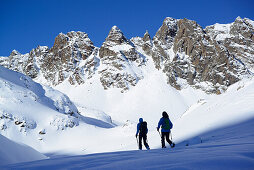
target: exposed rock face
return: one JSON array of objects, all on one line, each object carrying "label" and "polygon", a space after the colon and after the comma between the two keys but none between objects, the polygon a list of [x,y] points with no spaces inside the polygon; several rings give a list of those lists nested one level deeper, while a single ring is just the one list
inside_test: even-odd
[{"label": "exposed rock face", "polygon": [[[31,64],[29,65],[31,69],[29,70],[29,69],[24,73],[32,78],[36,78],[38,76],[39,70],[45,71],[44,70],[48,68],[46,68],[40,67],[42,66],[44,62],[48,62],[44,60],[46,59],[49,52],[49,48],[46,46],[39,46],[36,48],[31,50],[28,56],[28,59],[29,57],[30,61],[34,61],[29,63]],[[31,70],[33,70],[29,75],[28,73]],[[31,74],[32,72],[32,75],[30,75]]]},{"label": "exposed rock face", "polygon": [[106,89],[114,87],[122,89],[124,91],[137,84],[139,80],[143,78],[142,67],[146,65],[147,59],[151,58],[156,68],[163,71],[167,76],[169,84],[177,89],[181,89],[186,85],[190,85],[210,93],[220,93],[226,89],[230,85],[238,81],[244,76],[253,75],[254,69],[254,21],[246,18],[243,19],[239,17],[231,24],[217,24],[209,26],[204,29],[194,21],[186,19],[175,19],[167,17],[152,39],[147,30],[143,37],[135,37],[128,41],[120,29],[115,26],[111,29],[103,45],[99,48],[95,47],[86,33],[80,32],[70,32],[66,34],[60,34],[56,37],[54,45],[51,49],[40,46],[34,49],[28,54],[23,55],[14,50],[8,58],[4,57],[0,57],[0,64],[13,70],[21,72],[33,78],[41,76],[45,79],[52,85],[57,85],[67,80],[73,85],[85,83],[86,79],[92,78],[94,74],[98,74],[103,87]]},{"label": "exposed rock face", "polygon": [[[186,80],[188,84],[199,87],[208,92],[219,93],[223,90],[228,86],[240,80],[240,75],[247,75],[248,69],[244,63],[253,63],[253,40],[251,40],[253,32],[253,27],[246,24],[240,23],[236,20],[230,27],[229,36],[234,38],[231,40],[226,39],[221,42],[216,41],[214,34],[208,32],[213,32],[212,27],[205,30],[194,21],[183,19],[177,20],[170,18],[166,18],[163,23],[162,27],[158,31],[155,36],[153,41],[154,45],[153,49],[154,53],[153,58],[157,68],[162,68],[168,77],[168,82],[177,89],[181,89],[182,81],[178,82],[179,78]],[[241,56],[246,56],[245,60],[239,56],[239,49],[236,49],[234,53],[231,47],[230,49],[230,43],[232,46],[232,42],[242,43],[251,46],[252,48],[244,47],[246,53]],[[202,82],[206,82],[211,85],[209,87],[200,85]],[[238,36],[239,32],[243,36]],[[173,56],[171,51],[173,48]]]},{"label": "exposed rock face", "polygon": [[29,54],[22,55],[16,51],[12,52],[8,59],[8,66],[6,63],[7,68],[24,73],[32,78],[37,78],[40,71],[44,79],[46,79],[49,84],[55,85],[59,84],[65,80],[68,80],[72,85],[76,84],[80,84],[84,83],[85,79],[90,78],[94,72],[98,63],[98,59],[95,57],[98,51],[98,50],[93,44],[86,33],[80,32],[73,32],[73,31],[66,34],[60,33],[55,39],[54,46],[50,49],[44,46],[43,47],[39,46],[31,51]]},{"label": "exposed rock face", "polygon": [[153,51],[152,52],[152,48],[153,44],[149,33],[148,32],[147,30],[143,37],[135,37],[131,39],[131,41],[135,46],[135,47],[139,52],[140,50],[142,54],[143,53],[149,56],[151,56]]},{"label": "exposed rock face", "polygon": [[217,24],[210,26],[208,26],[205,30],[216,42],[222,46],[225,46],[230,54],[232,56],[238,60],[242,61],[251,72],[254,72],[254,33],[253,35],[254,29],[254,24],[251,20],[246,18],[242,19],[238,16],[235,21],[233,23],[229,24]]},{"label": "exposed rock face", "polygon": [[[199,83],[204,81],[211,82],[215,88],[211,90],[217,91],[216,83],[218,83],[223,86],[218,86],[220,87],[227,86],[236,82],[239,79],[231,73],[234,72],[233,60],[230,56],[225,48],[220,46],[210,38],[200,26],[194,21],[185,19],[181,20],[178,20],[178,30],[174,40],[174,44],[173,48],[175,55],[172,62],[166,62],[164,71],[168,76],[170,81],[176,88],[180,88],[180,86],[177,82],[177,79],[180,78],[187,80],[188,84],[199,86]],[[174,75],[171,74],[174,73]]]},{"label": "exposed rock face", "polygon": [[8,58],[4,58],[4,61],[2,65],[6,67],[15,71],[22,72],[22,73],[27,75],[31,77],[31,78],[35,78],[36,77],[38,73],[38,69],[35,65],[35,63],[34,58],[33,58],[28,54],[23,55],[18,52],[19,51],[13,50],[9,57]]},{"label": "exposed rock face", "polygon": [[177,31],[177,20],[170,17],[167,17],[163,22],[163,24],[159,29],[153,39],[153,43],[154,45],[152,51],[153,51],[152,56],[153,59],[155,63],[156,68],[159,70],[165,61],[166,60],[170,58],[170,50],[174,43],[174,39],[176,35]]},{"label": "exposed rock face", "polygon": [[145,62],[143,58],[139,55],[134,46],[123,34],[120,29],[115,26],[110,30],[109,34],[99,51],[99,55],[102,64],[102,68],[99,72],[101,75],[100,80],[105,90],[111,87],[116,87],[125,90],[129,89],[129,85],[135,86],[139,79],[142,78],[139,72],[138,66],[143,64]]},{"label": "exposed rock face", "polygon": [[152,45],[152,43],[150,35],[147,30],[142,39],[144,43],[142,44],[142,48],[146,55],[152,55],[152,49],[151,51]]},{"label": "exposed rock face", "polygon": [[83,74],[84,67],[79,67],[80,62],[87,59],[93,52],[95,48],[93,44],[86,33],[80,32],[70,32],[65,35],[61,33],[56,37],[54,45],[49,51],[49,55],[46,56],[45,60],[49,62],[43,62],[42,67],[48,69],[44,73],[45,77],[46,77],[55,85],[59,84],[68,78],[69,82],[72,84],[80,84],[84,83]]}]

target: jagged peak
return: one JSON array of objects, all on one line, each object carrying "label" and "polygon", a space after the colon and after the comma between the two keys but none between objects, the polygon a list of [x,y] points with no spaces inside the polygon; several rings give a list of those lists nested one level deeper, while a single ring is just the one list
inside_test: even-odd
[{"label": "jagged peak", "polygon": [[110,32],[121,32],[121,30],[115,25],[111,28]]},{"label": "jagged peak", "polygon": [[177,22],[178,20],[171,17],[166,17],[164,20],[162,25],[156,33],[156,34],[153,39],[156,40],[156,39],[159,40],[163,41],[165,43],[169,43],[167,42],[170,38],[171,39],[170,42],[173,39],[168,37],[172,37],[170,36],[175,35],[175,32],[177,32]]},{"label": "jagged peak", "polygon": [[242,21],[242,19],[239,15],[235,20],[236,21]]},{"label": "jagged peak", "polygon": [[90,46],[90,45],[93,46],[93,43],[88,36],[88,34],[84,32],[78,31],[70,31],[65,34],[61,32],[62,33],[60,33],[56,36],[53,48],[62,48],[68,44],[72,44],[71,45],[77,42],[80,43],[85,43]]},{"label": "jagged peak", "polygon": [[70,31],[66,33],[66,34],[61,32],[61,33],[58,34],[57,37],[69,37],[70,38],[75,37],[88,38],[88,34],[84,32],[80,31]]},{"label": "jagged peak", "polygon": [[151,40],[150,33],[149,35],[148,31],[147,29],[143,37],[143,41],[150,41]]},{"label": "jagged peak", "polygon": [[178,20],[171,17],[166,17],[163,22],[163,24],[168,25],[176,24],[177,21]]},{"label": "jagged peak", "polygon": [[57,35],[66,35],[62,32],[61,32]]},{"label": "jagged peak", "polygon": [[145,36],[149,35],[150,36],[149,32],[148,31],[147,29],[144,35]]},{"label": "jagged peak", "polygon": [[66,35],[71,38],[76,37],[84,38],[88,38],[88,34],[84,32],[80,31],[71,31],[66,34]]},{"label": "jagged peak", "polygon": [[252,27],[253,30],[254,28],[254,21],[248,18],[245,18],[243,19],[245,23],[246,23],[251,27]]},{"label": "jagged peak", "polygon": [[42,46],[38,45],[35,49],[32,50],[35,50],[46,51],[50,48],[47,46]]},{"label": "jagged peak", "polygon": [[113,26],[110,30],[109,35],[108,33],[108,37],[111,35],[117,35],[124,36],[122,31],[116,26]]},{"label": "jagged peak", "polygon": [[254,20],[250,19],[245,17],[243,20],[246,20],[254,22]]},{"label": "jagged peak", "polygon": [[166,17],[163,22],[164,22],[172,21],[177,20],[171,17]]},{"label": "jagged peak", "polygon": [[21,55],[21,53],[14,49],[11,53],[10,56]]},{"label": "jagged peak", "polygon": [[55,37],[58,38],[62,38],[67,37],[67,35],[61,32]]},{"label": "jagged peak", "polygon": [[179,19],[178,22],[179,25],[184,24],[191,25],[195,27],[197,27],[202,30],[204,29],[194,20],[192,20],[185,18],[183,19]]},{"label": "jagged peak", "polygon": [[233,23],[234,24],[236,24],[241,23],[239,24],[245,23],[246,24],[244,20],[242,20],[244,19],[240,17],[240,16],[238,16]]},{"label": "jagged peak", "polygon": [[123,33],[117,26],[113,26],[110,31],[106,39],[106,41],[115,42],[113,43],[120,44],[124,42],[128,42],[127,38],[125,37]]}]

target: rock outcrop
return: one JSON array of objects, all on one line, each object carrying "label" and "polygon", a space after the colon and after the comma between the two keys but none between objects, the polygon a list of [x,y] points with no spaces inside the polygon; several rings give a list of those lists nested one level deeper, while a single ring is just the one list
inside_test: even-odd
[{"label": "rock outcrop", "polygon": [[54,46],[51,48],[39,46],[27,54],[23,55],[14,50],[8,58],[4,57],[0,57],[0,64],[10,69],[21,72],[33,78],[37,78],[41,76],[50,84],[54,86],[66,81],[73,85],[82,84],[97,74],[104,89],[115,88],[121,88],[122,92],[137,84],[139,80],[143,78],[142,67],[146,65],[147,60],[150,59],[154,62],[155,68],[164,72],[167,78],[169,84],[177,89],[181,89],[188,85],[201,89],[209,93],[215,93],[219,94],[225,90],[230,86],[244,77],[253,75],[254,69],[254,22],[246,18],[243,19],[239,17],[231,24],[217,24],[209,26],[204,29],[196,22],[188,19],[174,19],[167,16],[153,38],[146,32],[143,37],[135,37],[128,40],[119,28],[113,26],[104,42],[100,48],[94,46],[86,33],[80,32],[70,32],[66,34],[61,33],[55,39]]},{"label": "rock outcrop", "polygon": [[91,66],[87,68],[85,66],[81,67],[79,62],[89,60],[89,63],[93,62],[93,58],[88,57],[93,54],[95,48],[91,40],[89,39],[87,34],[82,32],[70,32],[65,35],[61,33],[55,38],[55,42],[53,47],[49,51],[49,53],[44,60],[49,61],[42,64],[42,68],[48,68],[44,72],[44,77],[46,77],[55,85],[60,83],[67,79],[72,84],[80,84],[84,83],[85,77],[83,77],[84,71],[86,69],[90,70]]},{"label": "rock outcrop", "polygon": [[55,38],[55,42],[53,47],[49,49],[48,47],[44,46],[39,46],[31,51],[30,53],[23,55],[14,50],[8,58],[8,65],[5,58],[5,65],[4,66],[10,69],[21,72],[33,78],[37,78],[39,73],[42,74],[43,79],[46,79],[47,83],[53,85],[57,85],[61,83],[67,79],[71,85],[85,83],[85,79],[90,78],[94,72],[98,63],[98,61],[96,57],[98,50],[93,44],[86,33],[80,32],[75,32],[73,31],[66,34],[61,33]]},{"label": "rock outcrop", "polygon": [[138,66],[143,65],[145,61],[136,50],[134,46],[131,41],[126,38],[118,27],[113,26],[110,31],[105,41],[101,47],[99,51],[99,56],[102,64],[102,68],[99,72],[101,75],[100,80],[105,90],[112,87],[120,88],[124,90],[128,90],[130,86],[135,86],[138,81],[142,78],[142,74],[138,73],[140,72]]},{"label": "rock outcrop", "polygon": [[[253,26],[245,24],[238,18],[235,22],[231,24],[229,31],[226,35],[234,39],[225,39],[222,41],[216,41],[216,33],[212,26],[203,30],[202,27],[195,22],[187,19],[180,19],[178,20],[167,17],[153,39],[153,59],[157,69],[163,69],[168,78],[168,83],[180,90],[183,84],[182,80],[187,81],[187,84],[200,88],[208,92],[216,93],[220,93],[230,85],[238,81],[242,75],[247,75],[249,69],[253,68],[253,45]],[[239,45],[247,45],[241,50]],[[250,63],[248,66],[244,63]],[[234,45],[235,42],[238,45]]]}]

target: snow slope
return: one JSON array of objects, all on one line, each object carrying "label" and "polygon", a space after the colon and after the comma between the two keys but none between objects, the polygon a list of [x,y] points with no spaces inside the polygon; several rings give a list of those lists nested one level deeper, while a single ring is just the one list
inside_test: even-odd
[{"label": "snow slope", "polygon": [[[160,137],[156,129],[158,120],[161,116],[161,112],[165,109],[174,123],[174,127],[172,131],[173,139],[177,144],[182,143],[189,144],[188,140],[203,133],[219,128],[223,126],[230,125],[250,119],[254,117],[254,107],[252,103],[254,103],[254,80],[247,79],[235,84],[229,88],[227,92],[221,95],[207,95],[190,87],[187,87],[181,91],[177,91],[163,84],[157,84],[156,78],[161,78],[157,71],[149,76],[156,75],[149,80],[144,78],[144,85],[142,81],[138,84],[143,84],[139,87],[138,85],[125,94],[119,93],[113,90],[107,94],[99,89],[96,83],[91,85],[87,91],[79,89],[82,94],[88,94],[87,98],[91,99],[89,95],[89,91],[93,88],[98,88],[98,93],[94,94],[97,98],[96,102],[92,103],[89,99],[89,101],[83,100],[89,104],[104,109],[108,106],[109,112],[104,112],[111,115],[112,120],[119,124],[114,128],[104,129],[93,127],[80,126],[70,130],[69,134],[64,137],[63,135],[61,141],[68,137],[76,140],[66,144],[69,149],[62,149],[63,152],[55,154],[83,154],[118,151],[129,150],[133,150],[137,149],[137,144],[134,135],[136,131],[136,124],[139,117],[143,117],[148,123],[149,132],[148,135],[148,141],[151,149],[160,148]],[[75,89],[70,98],[78,100],[78,95],[75,96]],[[199,141],[200,137],[191,142]],[[147,90],[151,88],[155,90]]]},{"label": "snow slope", "polygon": [[[43,139],[45,135],[53,133],[52,136],[54,136],[56,131],[60,129],[67,129],[78,125],[79,121],[74,115],[78,115],[77,109],[69,99],[67,96],[48,87],[43,87],[25,75],[7,69],[3,67],[0,67],[0,134],[1,134],[17,142],[21,142],[33,147],[41,151],[43,148]],[[71,113],[74,116],[70,116]]]},{"label": "snow slope", "polygon": [[92,110],[102,111],[106,114],[110,116],[113,122],[123,124],[128,120],[136,122],[141,117],[148,121],[153,128],[157,124],[156,120],[161,116],[161,112],[165,110],[172,114],[172,119],[175,120],[179,118],[191,105],[196,103],[201,98],[209,98],[214,95],[208,95],[200,90],[195,90],[190,87],[182,92],[175,89],[167,84],[167,79],[165,75],[162,71],[155,68],[152,58],[147,55],[147,62],[142,68],[143,79],[139,80],[139,83],[134,87],[130,87],[129,91],[121,94],[121,89],[113,88],[106,90],[103,87],[100,82],[100,76],[96,71],[96,74],[84,84],[77,86],[72,86],[66,81],[57,86],[56,89],[64,93],[75,103],[82,115],[86,115],[86,113],[82,112],[82,108],[86,108]]},{"label": "snow slope", "polygon": [[[245,122],[231,126],[225,127],[205,133],[199,136],[203,143],[194,143],[186,147],[184,142],[177,145],[177,147],[173,149],[156,149],[148,151],[133,151],[119,152],[105,153],[77,156],[70,156],[45,160],[26,163],[16,164],[0,167],[2,169],[81,169],[205,169],[209,170],[220,169],[254,169],[254,134],[253,136],[254,118]],[[196,141],[195,138],[189,141]]]},{"label": "snow slope", "polygon": [[[207,131],[224,126],[237,123],[243,121],[248,120],[254,117],[254,79],[245,79],[240,82],[234,84],[234,85],[230,86],[226,93],[220,95],[213,98],[207,99],[203,99],[199,100],[196,104],[194,104],[183,114],[181,118],[175,121],[175,125],[173,133],[182,135],[177,135],[177,140],[181,140],[181,138],[188,138]],[[185,134],[181,134],[182,131]]]},{"label": "snow slope", "polygon": [[[230,87],[223,95],[208,95],[187,85],[183,90],[178,91],[171,87],[166,83],[166,79],[160,71],[152,69],[151,62],[147,62],[147,67],[143,68],[143,73],[148,75],[126,93],[122,93],[117,89],[110,89],[105,91],[97,78],[88,80],[88,82],[81,86],[68,86],[63,84],[57,87],[59,91],[64,91],[73,103],[62,98],[63,94],[51,88],[43,87],[29,80],[23,81],[24,75],[10,71],[1,67],[0,88],[1,86],[0,105],[1,113],[0,126],[0,133],[5,136],[15,141],[20,141],[53,158],[63,155],[81,155],[95,153],[136,150],[137,148],[137,142],[134,136],[136,131],[136,124],[139,117],[143,117],[148,123],[149,132],[148,135],[148,143],[152,149],[160,148],[160,137],[156,129],[157,123],[163,110],[167,111],[174,124],[172,132],[173,136],[173,141],[177,143],[176,153],[181,152],[188,155],[192,152],[188,150],[181,151],[181,148],[185,145],[190,145],[200,142],[202,138],[201,134],[226,125],[230,125],[253,118],[254,116],[254,79],[247,79],[239,82]],[[65,106],[68,106],[69,109],[77,107],[80,113],[77,118],[69,115],[71,114]],[[83,167],[83,159],[89,161],[91,156],[82,156],[77,160]],[[161,155],[160,150],[151,152],[159,157],[154,161],[160,163]],[[127,157],[135,158],[136,152],[127,152]],[[71,160],[75,160],[75,157],[71,157],[66,160],[67,164]],[[108,163],[112,162],[113,160],[102,157]],[[187,158],[181,154],[176,161],[181,161],[181,157]],[[127,162],[122,161],[119,165],[127,164]],[[229,152],[231,148],[227,148],[224,153]],[[201,153],[200,148],[194,152]],[[240,147],[236,154],[241,153]],[[217,154],[221,154],[215,152],[211,159]],[[110,155],[119,155],[119,153],[113,153]],[[195,162],[193,157],[189,162]],[[61,167],[64,163],[62,162],[58,164]],[[209,148],[206,152],[212,152]],[[174,154],[168,157],[175,157]],[[197,161],[201,158],[197,156]],[[50,160],[55,164],[55,160]],[[28,82],[27,85],[23,82]],[[34,86],[37,86],[33,91]],[[216,148],[219,150],[220,146]],[[99,165],[102,163],[95,163]],[[16,75],[15,81],[13,80]]]},{"label": "snow slope", "polygon": [[18,163],[23,162],[33,161],[37,160],[46,159],[47,157],[35,150],[28,146],[23,144],[19,144],[10,140],[7,138],[1,135],[0,136],[0,166],[2,165]]},{"label": "snow slope", "polygon": [[[117,27],[113,27],[104,44],[105,49],[100,50],[94,47],[88,38],[88,46],[91,51],[87,53],[88,61],[81,60],[79,50],[75,51],[75,55],[70,55],[63,51],[66,56],[72,56],[85,79],[77,77],[71,81],[66,79],[75,75],[66,70],[73,69],[71,57],[66,67],[59,62],[54,63],[48,67],[42,68],[47,76],[43,77],[41,71],[36,79],[37,83],[25,75],[0,67],[0,134],[14,141],[24,143],[53,158],[44,164],[46,165],[55,164],[63,169],[64,161],[73,165],[72,160],[77,161],[76,166],[84,166],[88,168],[102,168],[125,167],[128,163],[133,162],[128,168],[134,168],[136,162],[142,168],[144,162],[149,162],[154,169],[164,169],[169,165],[163,155],[165,151],[155,150],[148,152],[116,152],[133,150],[137,150],[137,142],[135,137],[137,120],[141,117],[149,124],[148,143],[152,149],[160,148],[160,137],[156,129],[158,121],[163,111],[167,111],[174,125],[172,132],[173,140],[178,146],[168,157],[175,160],[176,164],[172,163],[171,167],[184,168],[191,166],[198,168],[199,164],[205,164],[199,168],[214,166],[208,160],[217,161],[216,155],[222,155],[225,164],[229,161],[233,161],[248,148],[247,157],[253,160],[253,143],[246,142],[253,139],[251,132],[253,123],[245,123],[240,126],[239,133],[248,133],[248,136],[241,136],[235,140],[231,148],[230,143],[236,134],[228,130],[223,130],[215,134],[219,138],[205,137],[201,134],[226,126],[232,126],[240,122],[253,119],[254,115],[254,80],[249,78],[243,79],[228,88],[226,92],[220,95],[203,93],[211,88],[212,83],[201,81],[200,86],[203,90],[194,89],[186,80],[178,77],[176,81],[183,89],[179,91],[169,85],[168,77],[162,70],[157,70],[153,58],[145,53],[145,48],[141,45],[134,48],[135,41],[142,41],[146,43],[142,38],[133,38],[133,42],[129,42]],[[221,41],[231,37],[230,32],[231,24],[215,24],[211,36],[216,34],[215,40]],[[58,35],[59,41],[73,34],[75,38],[66,47],[76,48],[75,42],[79,42],[77,35],[82,33],[70,32],[68,36],[63,34]],[[98,154],[90,156],[70,157],[58,160],[54,158],[64,155],[80,155],[103,152],[115,152],[107,154]],[[63,57],[58,55],[56,60],[52,54],[46,59],[44,55],[40,55],[39,60],[34,61],[39,66],[45,58],[46,66],[50,58],[54,61]],[[14,51],[17,60],[13,60],[15,68],[22,70],[19,60],[21,55]],[[240,164],[241,168],[249,167],[249,159],[240,157]],[[171,61],[175,56],[173,49],[165,46],[165,50]],[[40,47],[32,53],[43,53],[47,51],[47,47]],[[188,56],[180,55],[182,62],[191,63]],[[44,85],[53,83],[57,85],[52,88]],[[203,156],[207,151],[211,156],[207,159]],[[116,53],[108,56],[108,49]],[[29,54],[25,54],[24,59],[28,62]],[[59,79],[60,72],[63,73],[64,79]],[[83,164],[82,160],[92,163],[89,165]],[[227,152],[236,157],[228,158]],[[182,165],[181,158],[188,162]],[[202,33],[201,27],[197,27],[200,33]],[[53,69],[56,65],[61,67],[58,69]],[[237,142],[244,144],[238,147]],[[217,73],[223,77],[222,71]],[[218,141],[222,145],[215,145]],[[92,158],[99,160],[92,162]],[[110,155],[114,158],[105,158]],[[114,165],[115,159],[119,160]],[[127,157],[131,161],[125,161]],[[31,168],[35,167],[31,162]],[[233,146],[237,148],[232,151]],[[185,150],[186,145],[190,146]],[[143,158],[147,153],[148,157]],[[191,158],[186,157],[191,154]],[[105,165],[112,162],[113,164]]]}]

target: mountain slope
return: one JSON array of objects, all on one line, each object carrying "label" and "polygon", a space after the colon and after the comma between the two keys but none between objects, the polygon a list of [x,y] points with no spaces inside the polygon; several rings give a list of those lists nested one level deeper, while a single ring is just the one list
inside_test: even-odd
[{"label": "mountain slope", "polygon": [[34,147],[38,149],[41,144],[43,140],[43,136],[51,131],[55,131],[59,129],[65,129],[74,127],[79,125],[78,111],[75,105],[71,102],[67,96],[49,87],[44,87],[39,84],[34,82],[31,78],[20,73],[12,71],[0,66],[0,87],[1,91],[0,96],[0,133],[5,136],[15,141],[22,142]]},{"label": "mountain slope", "polygon": [[254,137],[253,135],[254,119],[232,126],[226,127],[207,133],[200,135],[199,138],[202,139],[202,143],[194,143],[186,147],[183,143],[179,144],[175,149],[156,149],[148,151],[138,151],[118,152],[108,153],[77,156],[72,156],[57,158],[47,160],[11,165],[0,168],[5,169],[36,169],[40,168],[47,169],[45,168],[64,169],[78,169],[82,168],[89,169],[160,169],[233,169],[252,169],[254,166]]},{"label": "mountain slope", "polygon": [[[77,118],[60,113],[47,107],[42,106],[31,101],[26,102],[30,97],[25,100],[21,98],[26,105],[26,108],[21,108],[25,105],[17,105],[10,110],[5,107],[9,105],[1,105],[1,109],[5,109],[4,113],[1,117],[1,134],[9,138],[17,141],[21,141],[31,146],[44,153],[67,154],[83,154],[127,150],[131,150],[136,149],[136,140],[134,136],[136,129],[136,123],[139,117],[143,117],[148,123],[149,132],[148,138],[151,149],[160,147],[160,140],[156,128],[159,119],[163,110],[167,111],[174,124],[173,133],[173,139],[177,144],[198,134],[226,125],[249,119],[254,116],[253,107],[254,97],[253,80],[249,79],[242,81],[231,86],[225,94],[219,95],[208,95],[201,91],[189,87],[179,91],[167,85],[165,78],[161,72],[148,69],[146,74],[151,74],[151,79],[144,78],[135,88],[130,89],[128,93],[120,93],[118,89],[105,90],[99,83],[92,84],[85,88],[83,86],[75,90],[70,88],[71,92],[70,98],[74,98],[81,115]],[[92,94],[93,98],[88,95],[91,88],[95,88],[98,94]],[[89,100],[80,97],[80,94],[84,94]],[[118,124],[114,129],[112,122]],[[93,141],[101,141],[103,137],[103,142],[96,143]],[[154,76],[150,73],[154,71]],[[162,80],[157,82],[157,78]],[[12,89],[17,89],[14,85]],[[5,101],[2,97],[1,102]],[[18,113],[15,109],[19,108]],[[8,112],[12,114],[4,114]],[[97,108],[97,110],[90,109]]]},{"label": "mountain slope", "polygon": [[20,144],[16,143],[1,135],[0,136],[0,146],[1,144],[0,153],[0,166],[2,165],[18,163],[23,162],[27,162],[44,159],[48,158],[37,151],[36,151],[30,147],[23,144]]},{"label": "mountain slope", "polygon": [[[249,32],[253,31],[253,25],[251,20],[238,18],[231,24],[215,25],[204,29],[195,22],[187,19],[180,19],[166,18],[153,39],[147,31],[143,37],[135,37],[130,40],[126,38],[121,30],[115,26],[111,28],[108,36],[100,49],[94,46],[86,33],[78,32],[72,32],[58,35],[52,48],[38,46],[28,54],[23,55],[14,50],[8,59],[0,58],[0,64],[8,68],[0,67],[0,133],[5,136],[15,141],[21,141],[43,153],[50,155],[71,155],[130,150],[137,149],[137,142],[135,137],[137,120],[141,117],[148,122],[148,136],[149,144],[152,149],[160,148],[160,137],[156,129],[158,121],[163,111],[167,111],[174,125],[172,132],[174,141],[179,145],[190,145],[201,141],[200,134],[225,126],[245,121],[254,117],[254,90],[252,55],[253,38]],[[27,76],[10,70],[22,72]]]}]

